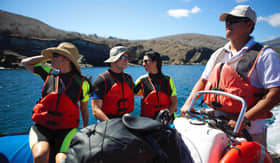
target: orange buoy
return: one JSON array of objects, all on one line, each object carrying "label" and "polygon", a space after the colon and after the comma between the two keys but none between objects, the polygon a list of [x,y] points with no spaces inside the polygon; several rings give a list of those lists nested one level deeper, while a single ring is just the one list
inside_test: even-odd
[{"label": "orange buoy", "polygon": [[264,146],[256,142],[252,141],[244,141],[239,144],[232,147],[223,157],[220,161],[220,163],[250,163],[255,162],[272,163],[272,159],[269,153],[265,148]]}]

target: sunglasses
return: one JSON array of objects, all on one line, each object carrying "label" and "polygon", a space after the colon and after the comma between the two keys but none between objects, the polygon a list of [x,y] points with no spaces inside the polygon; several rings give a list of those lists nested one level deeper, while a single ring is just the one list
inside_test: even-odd
[{"label": "sunglasses", "polygon": [[227,17],[226,19],[226,23],[234,24],[237,23],[242,22],[246,22],[250,21],[250,19],[246,17]]},{"label": "sunglasses", "polygon": [[153,61],[150,59],[144,59],[143,62],[146,63]]},{"label": "sunglasses", "polygon": [[57,57],[61,56],[61,55],[57,53],[53,53],[52,57],[56,58]]},{"label": "sunglasses", "polygon": [[123,55],[119,57],[121,58],[120,59],[124,60],[128,60],[128,56]]}]

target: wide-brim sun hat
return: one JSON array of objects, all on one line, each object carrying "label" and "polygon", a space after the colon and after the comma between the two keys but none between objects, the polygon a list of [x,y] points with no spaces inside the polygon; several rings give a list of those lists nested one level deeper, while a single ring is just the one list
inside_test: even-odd
[{"label": "wide-brim sun hat", "polygon": [[107,60],[103,61],[106,63],[110,63],[115,62],[124,54],[128,52],[128,49],[126,47],[122,46],[115,46],[117,47],[113,47],[110,51],[110,56]]},{"label": "wide-brim sun hat", "polygon": [[233,8],[231,12],[227,13],[222,13],[219,18],[220,21],[226,21],[227,16],[232,15],[230,16],[242,17],[246,17],[253,21],[255,24],[257,19],[256,14],[256,12],[248,5],[239,5],[234,8]]},{"label": "wide-brim sun hat", "polygon": [[73,43],[66,42],[62,42],[56,47],[52,47],[45,49],[41,51],[41,55],[46,56],[44,57],[51,58],[53,54],[53,53],[57,53],[65,57],[71,61],[79,72],[81,73],[79,64],[78,63],[79,56],[79,52],[75,45],[71,44]]}]

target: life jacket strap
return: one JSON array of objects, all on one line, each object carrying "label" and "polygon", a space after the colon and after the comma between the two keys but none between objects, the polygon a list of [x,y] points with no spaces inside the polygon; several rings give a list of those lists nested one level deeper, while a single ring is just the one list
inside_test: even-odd
[{"label": "life jacket strap", "polygon": [[54,116],[62,116],[62,113],[61,112],[49,111],[48,112],[48,113]]},{"label": "life jacket strap", "polygon": [[160,108],[164,105],[154,105],[154,108]]},{"label": "life jacket strap", "polygon": [[46,124],[53,126],[56,126],[57,124],[57,122],[52,121],[48,120],[47,119]]}]

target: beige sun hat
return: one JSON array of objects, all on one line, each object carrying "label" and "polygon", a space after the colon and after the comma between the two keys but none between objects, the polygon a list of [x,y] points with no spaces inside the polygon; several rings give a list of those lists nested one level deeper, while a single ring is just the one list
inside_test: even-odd
[{"label": "beige sun hat", "polygon": [[128,49],[126,47],[122,46],[115,46],[117,47],[113,47],[110,51],[110,56],[107,60],[103,61],[106,63],[110,63],[115,62],[124,54],[128,52]]},{"label": "beige sun hat", "polygon": [[57,53],[65,57],[71,61],[75,66],[77,70],[81,73],[80,68],[80,67],[77,61],[78,61],[79,57],[79,52],[75,45],[71,44],[73,43],[66,42],[62,42],[56,47],[52,47],[45,49],[41,51],[41,55],[46,56],[44,57],[51,58],[53,54],[53,53]]},{"label": "beige sun hat", "polygon": [[255,24],[257,19],[256,16],[256,12],[248,5],[239,5],[234,8],[233,8],[231,12],[227,13],[222,13],[219,18],[220,21],[225,21],[227,17],[228,16],[230,15],[238,17],[247,17],[253,21]]}]

